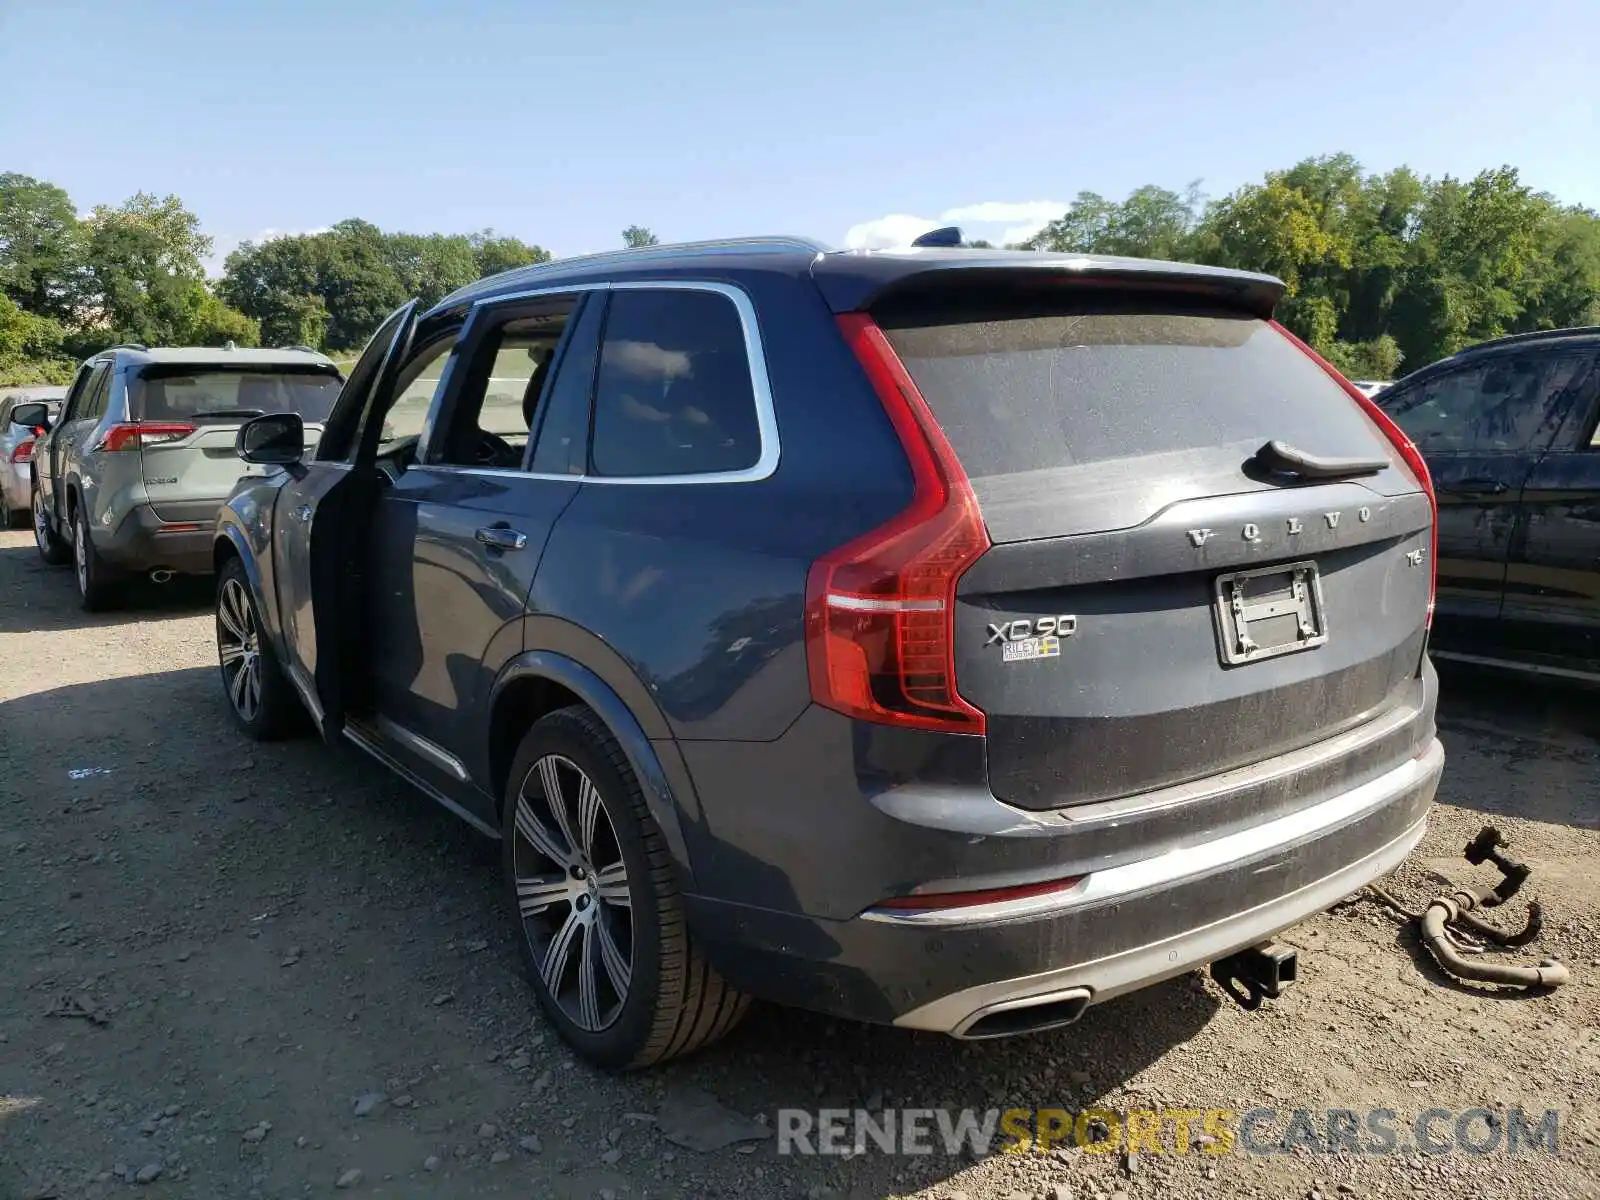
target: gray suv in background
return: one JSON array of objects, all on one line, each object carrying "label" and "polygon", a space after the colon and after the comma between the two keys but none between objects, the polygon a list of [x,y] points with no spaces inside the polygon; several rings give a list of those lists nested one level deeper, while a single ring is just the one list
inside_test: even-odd
[{"label": "gray suv in background", "polygon": [[316,437],[343,381],[331,360],[309,349],[155,348],[127,344],[101,352],[81,365],[57,419],[35,443],[30,457],[33,522],[39,553],[52,566],[72,559],[84,608],[93,611],[112,605],[130,576],[146,575],[159,584],[178,574],[210,574],[212,534],[217,512],[241,475],[260,470],[240,462],[233,449],[237,430],[246,421],[266,414],[295,413]]}]

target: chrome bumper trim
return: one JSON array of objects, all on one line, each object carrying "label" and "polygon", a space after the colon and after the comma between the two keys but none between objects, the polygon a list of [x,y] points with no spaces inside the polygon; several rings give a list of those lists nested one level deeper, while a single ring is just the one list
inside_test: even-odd
[{"label": "chrome bumper trim", "polygon": [[1426,833],[1426,817],[1386,845],[1362,859],[1292,893],[1205,926],[1094,961],[971,988],[934,1000],[896,1019],[897,1026],[940,1032],[953,1032],[969,1027],[973,1014],[1071,988],[1088,988],[1093,1005],[1195,968],[1262,941],[1323,911],[1397,868]]},{"label": "chrome bumper trim", "polygon": [[1282,817],[1211,840],[1086,875],[1077,886],[1062,891],[955,908],[925,909],[868,909],[861,914],[862,920],[920,928],[963,927],[1053,916],[1162,889],[1248,861],[1263,854],[1314,838],[1362,817],[1440,775],[1445,752],[1436,738],[1424,753],[1359,786]]}]

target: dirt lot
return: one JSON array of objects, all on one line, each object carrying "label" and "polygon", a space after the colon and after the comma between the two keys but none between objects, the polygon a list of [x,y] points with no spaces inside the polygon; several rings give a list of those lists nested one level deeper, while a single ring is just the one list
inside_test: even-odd
[{"label": "dirt lot", "polygon": [[[1092,1010],[1076,1028],[1030,1039],[971,1045],[759,1007],[723,1046],[665,1071],[614,1079],[578,1063],[543,1025],[519,976],[511,923],[497,901],[494,852],[462,825],[367,762],[310,740],[258,749],[232,733],[215,676],[207,588],[158,594],[128,612],[92,618],[78,612],[69,575],[40,566],[27,533],[0,535],[0,1199],[131,1195],[218,1198],[336,1194],[458,1197],[1006,1197],[1305,1196],[1574,1197],[1600,1194],[1600,721],[1592,698],[1493,680],[1449,678],[1443,725],[1450,759],[1433,832],[1394,885],[1414,901],[1438,892],[1437,878],[1490,878],[1459,860],[1461,846],[1491,816],[1535,865],[1548,925],[1538,949],[1573,966],[1577,981],[1549,996],[1512,996],[1451,985],[1419,959],[1415,942],[1384,909],[1357,902],[1291,931],[1303,978],[1278,1004],[1247,1015],[1197,975]],[[776,1124],[780,1108],[913,1106],[1234,1109],[1294,1110],[1393,1108],[1405,1144],[1411,1120],[1429,1107],[1559,1109],[1559,1153],[1415,1155],[1102,1154],[1075,1148],[1029,1155],[785,1157],[760,1140],[701,1154],[666,1138],[692,1087],[745,1117]]]}]

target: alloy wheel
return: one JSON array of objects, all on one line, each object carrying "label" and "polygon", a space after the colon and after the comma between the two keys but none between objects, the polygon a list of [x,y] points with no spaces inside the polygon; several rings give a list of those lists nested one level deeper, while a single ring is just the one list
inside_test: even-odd
[{"label": "alloy wheel", "polygon": [[544,986],[565,1015],[584,1031],[597,1032],[615,1022],[626,1000],[633,969],[632,910],[628,874],[617,835],[594,782],[571,759],[551,753],[537,760],[523,781],[517,795],[512,863],[519,914]]},{"label": "alloy wheel", "polygon": [[50,532],[45,508],[42,493],[34,488],[32,508],[34,529],[37,545],[41,551],[48,551],[50,547]]},{"label": "alloy wheel", "polygon": [[80,594],[88,595],[88,537],[86,528],[81,519],[74,522],[73,529],[73,550],[75,571]]},{"label": "alloy wheel", "polygon": [[262,689],[259,635],[249,598],[240,580],[229,578],[222,585],[217,604],[217,635],[220,659],[226,690],[237,714],[245,722],[251,722],[260,710]]}]

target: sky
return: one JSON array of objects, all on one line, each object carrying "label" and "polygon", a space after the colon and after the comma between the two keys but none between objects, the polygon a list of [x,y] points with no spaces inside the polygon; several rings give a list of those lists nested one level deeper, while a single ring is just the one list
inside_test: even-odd
[{"label": "sky", "polygon": [[836,245],[892,245],[942,222],[997,242],[1028,235],[1087,189],[1115,199],[1148,182],[1218,196],[1310,155],[1350,151],[1371,171],[1408,165],[1422,174],[1467,176],[1505,162],[1562,201],[1600,207],[1600,126],[1594,65],[1600,25],[1597,0],[1547,0],[1527,5],[1399,0],[1277,5],[1240,0],[994,0],[981,4],[920,0],[619,3],[482,0],[452,5],[414,0],[138,0],[0,0],[0,166],[64,186],[82,211],[143,191],[178,194],[216,241],[216,261],[241,240],[323,228],[352,215],[391,231],[464,233],[491,227],[565,255],[620,246],[620,230],[637,222],[667,241],[766,233],[806,234]]}]

